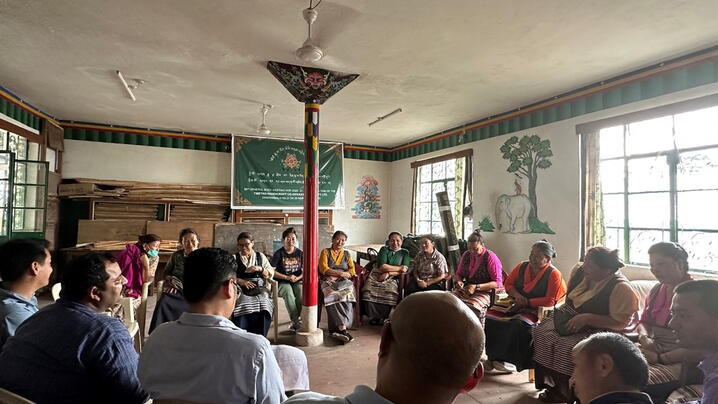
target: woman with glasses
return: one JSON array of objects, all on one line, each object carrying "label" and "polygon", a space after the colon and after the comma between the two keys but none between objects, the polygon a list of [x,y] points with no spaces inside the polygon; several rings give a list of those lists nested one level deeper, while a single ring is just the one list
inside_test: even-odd
[{"label": "woman with glasses", "polygon": [[273,278],[274,270],[266,256],[261,252],[253,250],[254,243],[252,235],[247,232],[243,232],[238,235],[237,242],[238,252],[235,256],[237,263],[237,276],[236,281],[242,290],[238,298],[233,312],[232,321],[239,327],[249,332],[261,335],[266,337],[272,320],[273,304],[269,294],[270,286],[267,280]]}]

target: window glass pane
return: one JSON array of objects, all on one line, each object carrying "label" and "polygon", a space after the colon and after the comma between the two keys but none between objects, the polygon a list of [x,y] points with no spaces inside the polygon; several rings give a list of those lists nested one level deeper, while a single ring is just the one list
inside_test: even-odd
[{"label": "window glass pane", "polygon": [[446,161],[446,178],[451,178],[455,177],[456,171],[457,159],[451,159],[453,160]]},{"label": "window glass pane", "polygon": [[10,154],[8,153],[0,153],[0,179],[8,179],[10,174]]},{"label": "window glass pane", "polygon": [[420,190],[419,201],[422,202],[427,202],[431,201],[431,184],[429,183],[425,183],[420,185]]},{"label": "window glass pane", "polygon": [[27,159],[30,160],[40,160],[40,145],[37,143],[29,142],[28,140],[27,144],[27,148],[28,150],[27,155]]},{"label": "window glass pane", "polygon": [[623,141],[624,125],[616,126],[600,130],[599,134],[600,150],[599,148],[600,159],[623,156]]},{"label": "window glass pane", "polygon": [[648,264],[648,249],[654,244],[661,241],[670,241],[670,232],[667,230],[663,231],[659,230],[636,230],[632,229],[630,232],[629,249],[630,247],[630,262],[640,264]]},{"label": "window glass pane", "polygon": [[718,106],[707,108],[675,115],[675,128],[678,148],[686,148],[718,144]]},{"label": "window glass pane", "polygon": [[607,227],[605,230],[606,238],[605,247],[612,249],[618,249],[621,259],[625,259],[624,242],[624,228],[615,228]]},{"label": "window glass pane", "polygon": [[437,202],[434,202],[431,216],[431,220],[434,221],[439,221],[441,220],[439,211],[438,206],[436,203]]},{"label": "window glass pane", "polygon": [[713,210],[711,201],[718,201],[718,190],[712,191],[699,191],[677,192],[677,220],[679,229],[718,229],[718,217]]},{"label": "window glass pane", "polygon": [[669,167],[665,156],[652,157],[628,160],[628,188],[629,192],[660,191],[669,191],[670,187],[669,174]]},{"label": "window glass pane", "polygon": [[430,220],[431,212],[431,203],[429,202],[427,203],[421,203],[420,206],[419,213],[419,217],[418,215],[419,220]]},{"label": "window glass pane", "polygon": [[8,209],[0,209],[0,236],[7,236],[8,211]]},{"label": "window glass pane", "polygon": [[444,236],[445,234],[441,223],[440,221],[438,222],[432,222],[432,234],[435,234],[440,236]]},{"label": "window glass pane", "polygon": [[13,209],[13,232],[39,232],[43,230],[44,218],[44,210],[40,209]]},{"label": "window glass pane", "polygon": [[636,194],[628,195],[629,215],[629,226],[633,228],[637,227],[644,228],[655,228],[668,229],[670,222],[670,215],[669,192],[662,193]]},{"label": "window glass pane", "polygon": [[602,192],[606,193],[619,192],[624,192],[624,159],[614,160],[602,161],[599,168]]},{"label": "window glass pane", "polygon": [[425,221],[419,221],[417,230],[418,234],[427,234],[431,232],[431,222]]},{"label": "window glass pane", "polygon": [[6,130],[0,129],[0,150],[7,150],[7,134],[8,132]]},{"label": "window glass pane", "polygon": [[33,186],[19,185],[15,184],[15,188],[13,204],[13,208],[23,208],[27,207],[38,208],[43,208],[45,204],[45,186]]},{"label": "window glass pane", "polygon": [[444,179],[445,177],[445,162],[438,162],[440,163],[436,163],[432,164],[432,180]]},{"label": "window glass pane", "polygon": [[46,160],[49,164],[49,171],[52,172],[56,172],[57,168],[57,155],[55,150],[48,148],[46,150]]},{"label": "window glass pane", "polygon": [[423,182],[432,180],[431,179],[431,165],[424,165],[420,167],[419,168],[419,175],[418,179]]},{"label": "window glass pane", "polygon": [[689,255],[689,267],[692,269],[698,269],[716,271],[718,263],[718,233],[683,231],[678,231],[678,242],[685,248]]},{"label": "window glass pane", "polygon": [[433,183],[432,186],[432,201],[436,201],[436,193],[444,191],[444,183],[440,182],[438,183]]},{"label": "window glass pane", "polygon": [[45,184],[47,183],[45,163],[25,162],[20,162],[16,161],[16,176],[15,183],[41,184]]},{"label": "window glass pane", "polygon": [[627,155],[648,153],[671,150],[674,148],[672,135],[673,131],[672,116],[669,116],[657,118],[630,124],[628,128],[628,133],[626,141],[626,151]]},{"label": "window glass pane", "polygon": [[710,189],[718,189],[718,148],[712,148],[697,151],[680,153],[680,160],[677,171],[677,190],[683,190]]},{"label": "window glass pane", "polygon": [[625,211],[624,202],[624,194],[616,194],[612,195],[603,195],[603,204],[604,226],[610,226],[620,227],[624,226],[624,215]]}]

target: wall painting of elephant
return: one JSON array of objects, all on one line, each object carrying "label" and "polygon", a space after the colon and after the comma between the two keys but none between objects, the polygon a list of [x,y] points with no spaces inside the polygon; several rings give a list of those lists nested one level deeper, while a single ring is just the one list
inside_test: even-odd
[{"label": "wall painting of elephant", "polygon": [[[497,199],[495,206],[496,226],[499,231],[507,233],[536,233],[555,234],[548,223],[540,220],[536,193],[539,170],[548,169],[552,164],[549,158],[553,156],[550,140],[542,140],[538,135],[525,135],[520,139],[516,136],[511,137],[499,148],[503,158],[510,162],[507,172],[514,174],[514,195],[501,194]],[[521,182],[525,178],[528,182],[528,195],[524,193]]]}]

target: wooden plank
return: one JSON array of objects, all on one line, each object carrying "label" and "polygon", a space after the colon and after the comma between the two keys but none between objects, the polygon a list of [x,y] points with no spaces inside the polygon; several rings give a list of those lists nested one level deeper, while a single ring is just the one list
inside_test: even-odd
[{"label": "wooden plank", "polygon": [[130,240],[137,240],[138,236],[146,233],[147,220],[78,220],[78,235],[77,244],[99,241]]},{"label": "wooden plank", "polygon": [[214,232],[215,222],[197,221],[173,221],[169,222],[149,221],[147,224],[147,232],[150,233],[156,234],[164,240],[178,240],[179,232],[185,228],[192,228],[200,235],[200,247],[212,247],[214,242]]}]

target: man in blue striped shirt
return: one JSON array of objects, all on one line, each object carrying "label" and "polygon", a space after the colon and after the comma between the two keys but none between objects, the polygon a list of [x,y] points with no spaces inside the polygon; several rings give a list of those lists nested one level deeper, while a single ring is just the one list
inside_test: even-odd
[{"label": "man in blue striped shirt", "polygon": [[61,298],[55,303],[34,314],[19,327],[14,337],[8,340],[0,356],[0,387],[22,396],[39,404],[52,403],[144,403],[149,397],[142,389],[136,374],[138,357],[127,329],[120,320],[101,314],[119,300],[123,285],[127,282],[111,255],[104,256],[96,253],[89,253],[71,261],[63,272]]},{"label": "man in blue striped shirt", "polygon": [[0,277],[2,281],[0,288],[0,351],[8,338],[14,335],[16,330],[25,320],[38,311],[37,299],[34,295],[37,290],[47,285],[52,272],[51,257],[47,248],[49,244],[46,240],[38,239],[17,239],[8,241],[0,245]]}]

